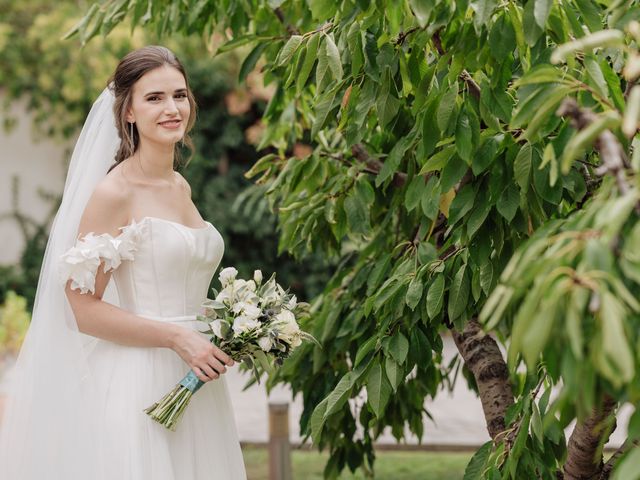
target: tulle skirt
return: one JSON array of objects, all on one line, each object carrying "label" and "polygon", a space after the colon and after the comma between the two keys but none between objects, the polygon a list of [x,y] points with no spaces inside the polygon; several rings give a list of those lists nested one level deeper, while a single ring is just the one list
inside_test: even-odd
[{"label": "tulle skirt", "polygon": [[[103,439],[105,443],[107,478],[122,480],[245,480],[246,475],[225,376],[206,383],[194,394],[175,431],[171,431],[151,419],[143,410],[159,400],[175,386],[189,370],[188,365],[171,349],[127,347],[99,339],[90,356],[90,363],[105,398]],[[191,317],[147,317],[161,321],[171,321],[187,328],[195,328],[198,323]]]},{"label": "tulle skirt", "polygon": [[[8,398],[0,439],[0,480],[247,480],[225,376],[206,383],[194,394],[175,431],[170,431],[150,418],[143,410],[159,400],[175,386],[189,370],[188,365],[171,349],[130,347],[86,336],[90,374],[85,379],[86,371],[62,372],[45,364],[33,367],[30,357],[26,356],[18,361],[15,390],[21,392],[14,398]],[[80,390],[69,392],[56,387],[61,375],[78,375],[82,378]],[[201,324],[192,317],[147,317],[160,321],[170,321],[195,330]],[[24,408],[23,398],[32,398],[37,406],[29,404]],[[70,360],[65,363],[74,369]]]}]

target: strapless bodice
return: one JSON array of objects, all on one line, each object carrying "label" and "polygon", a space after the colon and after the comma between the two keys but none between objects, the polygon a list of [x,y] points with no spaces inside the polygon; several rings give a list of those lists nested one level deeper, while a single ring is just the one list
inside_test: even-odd
[{"label": "strapless bodice", "polygon": [[201,312],[201,304],[207,297],[208,287],[224,253],[224,241],[217,229],[208,221],[204,227],[195,228],[165,219],[146,216],[137,224],[142,227],[137,241],[133,261],[122,262],[111,274],[118,293],[120,307],[141,315],[165,317],[196,314]]}]

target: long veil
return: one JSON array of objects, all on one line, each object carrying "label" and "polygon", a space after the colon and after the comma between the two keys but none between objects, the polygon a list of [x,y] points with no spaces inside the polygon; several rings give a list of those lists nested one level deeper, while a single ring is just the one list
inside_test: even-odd
[{"label": "long veil", "polygon": [[[101,479],[106,459],[100,436],[100,411],[103,400],[93,385],[94,381],[88,364],[88,355],[96,339],[79,332],[73,312],[64,291],[64,284],[60,279],[58,268],[60,256],[74,244],[82,213],[96,185],[106,174],[115,157],[120,140],[115,124],[113,111],[114,97],[110,84],[94,102],[75,146],[70,162],[61,204],[52,225],[38,282],[31,323],[11,376],[4,415],[0,425],[0,479],[29,480],[52,478],[51,473],[56,471],[56,479],[76,478]],[[119,305],[117,292],[111,281],[103,297],[104,301]]]}]

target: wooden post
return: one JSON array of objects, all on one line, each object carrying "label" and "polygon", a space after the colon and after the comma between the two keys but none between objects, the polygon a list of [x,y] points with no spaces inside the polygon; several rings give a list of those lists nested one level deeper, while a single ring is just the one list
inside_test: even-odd
[{"label": "wooden post", "polygon": [[288,421],[288,403],[269,403],[269,480],[292,480],[292,476]]}]

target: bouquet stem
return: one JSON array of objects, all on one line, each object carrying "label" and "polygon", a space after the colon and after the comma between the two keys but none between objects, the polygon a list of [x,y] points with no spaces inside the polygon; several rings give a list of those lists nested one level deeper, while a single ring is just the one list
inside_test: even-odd
[{"label": "bouquet stem", "polygon": [[170,430],[174,432],[178,422],[182,416],[193,395],[204,383],[198,379],[193,371],[189,371],[181,381],[167,394],[159,401],[144,410],[150,417]]}]

